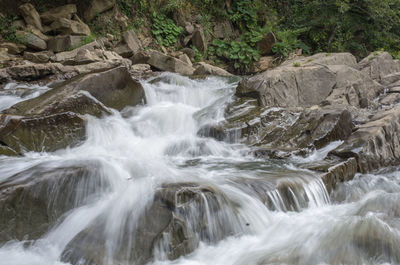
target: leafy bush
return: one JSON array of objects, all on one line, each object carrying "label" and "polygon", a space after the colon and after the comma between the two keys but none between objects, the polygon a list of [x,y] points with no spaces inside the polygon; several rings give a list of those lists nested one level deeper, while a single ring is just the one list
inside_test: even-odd
[{"label": "leafy bush", "polygon": [[234,1],[232,8],[233,9],[229,11],[229,18],[243,30],[248,29],[253,29],[257,27],[258,18],[257,13],[257,8],[253,1],[249,0],[236,0],[238,1]]},{"label": "leafy bush", "polygon": [[21,43],[22,40],[15,34],[16,32],[16,28],[17,27],[13,26],[13,22],[18,19],[18,17],[9,15],[5,16],[0,15],[0,34],[3,39],[7,41],[17,43]]},{"label": "leafy bush", "polygon": [[286,58],[293,52],[297,49],[302,49],[303,53],[305,54],[309,54],[311,50],[310,51],[310,47],[309,47],[298,38],[299,35],[307,30],[308,29],[300,29],[298,30],[287,30],[281,31],[277,33],[277,37],[279,41],[274,46],[272,50],[275,54],[283,58]]},{"label": "leafy bush", "polygon": [[233,63],[233,67],[240,72],[245,72],[243,71],[249,70],[250,65],[255,61],[258,61],[260,57],[259,51],[245,42],[243,41],[216,40],[215,40],[209,48],[209,55],[221,58]]},{"label": "leafy bush", "polygon": [[153,12],[152,19],[152,25],[151,29],[152,33],[156,39],[159,44],[167,47],[170,46],[174,45],[177,41],[179,37],[183,32],[184,30],[183,28],[176,25],[173,20],[169,19],[165,15],[157,13],[158,12]]}]

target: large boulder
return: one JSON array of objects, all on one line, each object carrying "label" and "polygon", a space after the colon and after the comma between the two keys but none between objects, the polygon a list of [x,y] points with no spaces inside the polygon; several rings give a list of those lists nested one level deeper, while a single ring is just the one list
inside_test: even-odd
[{"label": "large boulder", "polygon": [[77,8],[75,4],[69,4],[67,5],[61,6],[54,8],[48,10],[40,15],[41,19],[44,24],[49,24],[55,21],[60,18],[71,19],[73,14],[77,13]]},{"label": "large boulder", "polygon": [[[78,19],[74,20],[69,19],[65,18],[59,18],[53,22],[50,26],[52,30],[53,31],[60,34],[65,35],[89,36],[91,33],[90,28],[84,23]],[[76,19],[76,15],[74,15],[75,17]]]},{"label": "large boulder", "polygon": [[28,47],[35,50],[42,51],[47,49],[47,46],[46,41],[40,38],[36,35],[32,33],[24,31],[17,31],[16,34],[17,38],[18,38]]},{"label": "large boulder", "polygon": [[84,36],[73,36],[67,35],[69,36],[58,36],[51,39],[47,42],[48,48],[50,50],[54,52],[62,52],[77,48],[77,47],[81,46],[85,38]]},{"label": "large boulder", "polygon": [[38,13],[33,5],[29,3],[25,3],[27,4],[24,4],[19,7],[19,11],[24,19],[27,25],[31,25],[35,27],[41,31],[43,31],[43,27],[42,26],[40,17]]},{"label": "large boulder", "polygon": [[2,213],[0,220],[0,244],[4,243],[11,240],[36,240],[46,233],[58,220],[63,214],[72,209],[80,206],[86,203],[90,197],[101,194],[107,191],[107,179],[103,178],[99,170],[99,165],[90,161],[86,161],[81,163],[69,166],[65,164],[63,167],[48,167],[48,164],[44,163],[23,171],[4,180],[0,181],[0,209]]},{"label": "large boulder", "polygon": [[196,69],[194,73],[194,75],[208,75],[227,76],[231,76],[233,75],[223,69],[203,62],[200,62],[196,67]]},{"label": "large boulder", "polygon": [[370,55],[359,62],[358,66],[361,71],[368,75],[373,79],[379,82],[383,77],[393,73],[400,72],[400,60],[393,60],[392,56],[387,52],[375,52],[370,54]]},{"label": "large boulder", "polygon": [[50,58],[52,62],[55,62],[65,64],[69,64],[67,63],[74,60],[74,59],[77,55],[79,51],[83,49],[88,50],[92,50],[101,48],[101,45],[97,40],[79,47],[69,51],[60,52],[55,54],[55,55]]},{"label": "large boulder", "polygon": [[79,76],[58,85],[49,91],[36,98],[21,102],[4,111],[0,116],[0,140],[3,145],[11,148],[20,154],[26,151],[53,151],[67,146],[76,144],[85,137],[85,118],[81,115],[90,114],[96,116],[100,116],[105,113],[109,113],[108,107],[120,110],[125,107],[139,104],[144,101],[144,91],[140,83],[133,80],[125,67],[119,67],[107,71]]},{"label": "large boulder", "polygon": [[193,74],[195,70],[193,67],[186,63],[176,58],[169,56],[157,51],[153,50],[148,50],[147,53],[148,59],[145,60],[145,64],[146,63],[160,70],[178,73],[184,75],[191,75]]},{"label": "large boulder", "polygon": [[122,231],[118,230],[112,236],[118,243],[114,247],[112,253],[107,251],[108,240],[106,232],[111,220],[106,216],[101,216],[86,229],[76,236],[67,246],[62,255],[61,260],[69,263],[86,265],[90,264],[105,265],[107,260],[112,260],[112,264],[146,264],[156,255],[157,251],[165,251],[166,258],[173,260],[190,253],[198,247],[200,240],[207,242],[215,243],[235,232],[235,224],[239,225],[239,219],[233,210],[234,205],[229,202],[221,192],[208,186],[192,183],[177,183],[164,185],[156,191],[153,202],[136,220],[138,213],[136,209],[130,209],[128,213],[122,216],[121,224],[126,224],[121,227]]},{"label": "large boulder", "polygon": [[128,30],[130,31],[126,31],[123,35],[123,39],[126,44],[132,52],[134,54],[135,54],[141,50],[142,50],[142,45],[139,39],[136,34],[133,30]]},{"label": "large boulder", "polygon": [[336,81],[336,74],[324,66],[316,65],[314,66],[308,66],[300,67],[288,66],[280,67],[261,73],[249,78],[244,78],[239,84],[236,91],[236,95],[240,97],[252,97],[257,98],[261,106],[290,107],[294,107],[298,106],[307,107],[318,104],[327,98],[335,87]]},{"label": "large boulder", "polygon": [[88,5],[84,13],[83,17],[86,22],[90,22],[91,21],[98,15],[108,10],[109,10],[115,6],[115,0],[91,0]]},{"label": "large boulder", "polygon": [[398,133],[400,130],[400,107],[398,105],[392,109],[374,115],[367,123],[360,125],[354,133],[341,145],[333,151],[333,154],[343,157],[354,157],[357,159],[358,169],[359,172],[366,172],[383,167],[395,165],[399,165],[400,161],[400,134]]}]

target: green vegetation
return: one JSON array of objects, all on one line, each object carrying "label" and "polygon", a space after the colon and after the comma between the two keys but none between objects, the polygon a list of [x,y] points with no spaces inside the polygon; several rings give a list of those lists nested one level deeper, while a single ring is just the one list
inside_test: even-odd
[{"label": "green vegetation", "polygon": [[154,11],[152,15],[152,22],[153,22],[151,30],[154,36],[159,44],[168,47],[174,45],[178,40],[179,36],[183,33],[183,28],[176,25],[173,20],[169,18],[162,14],[158,13]]},{"label": "green vegetation", "polygon": [[13,26],[13,22],[18,19],[16,16],[9,16],[11,15],[4,16],[0,15],[0,33],[2,38],[6,41],[17,43],[21,43],[21,39],[15,34],[16,32],[16,28],[14,24]]}]

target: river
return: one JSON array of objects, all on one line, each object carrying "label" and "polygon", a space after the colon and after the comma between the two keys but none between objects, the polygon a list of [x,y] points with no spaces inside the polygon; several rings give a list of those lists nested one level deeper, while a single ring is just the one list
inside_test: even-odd
[{"label": "river", "polygon": [[[72,206],[37,238],[0,242],[0,265],[28,265],[95,264],[100,265],[135,264],[135,260],[129,259],[140,217],[152,203],[155,195],[160,188],[171,183],[203,186],[219,195],[218,200],[200,192],[200,208],[193,207],[180,213],[187,225],[190,237],[200,241],[194,251],[175,260],[168,259],[168,234],[153,249],[154,258],[148,264],[222,265],[295,264],[400,264],[400,173],[398,168],[388,168],[372,174],[358,175],[351,181],[340,184],[332,193],[328,193],[318,173],[305,169],[300,165],[321,161],[338,143],[333,143],[303,159],[294,155],[284,160],[254,158],[251,148],[240,143],[238,139],[225,142],[197,135],[200,128],[223,121],[225,109],[234,99],[234,93],[238,80],[234,78],[209,77],[205,79],[194,80],[174,74],[164,73],[160,76],[142,82],[146,93],[147,104],[124,109],[121,113],[111,109],[113,114],[102,118],[88,117],[86,140],[78,146],[50,153],[27,153],[22,157],[0,157],[0,183],[13,182],[15,178],[27,180],[50,174],[62,179],[70,177],[70,168],[85,168],[85,177],[72,183],[69,190],[56,183],[45,191],[50,199],[48,207],[56,212],[58,204],[68,201]],[[38,95],[49,88],[9,85],[7,93],[0,96],[0,109],[4,109],[21,100]],[[80,235],[94,233],[93,227],[102,227],[96,235],[102,243],[102,249],[97,262],[87,259],[85,252],[76,252],[75,244],[79,244]],[[33,211],[26,223],[36,225]],[[200,233],[195,227],[199,221],[205,224]],[[96,248],[98,241],[89,243],[89,249]],[[19,92],[22,88],[31,91],[28,95]],[[68,255],[75,258],[68,261]]]}]

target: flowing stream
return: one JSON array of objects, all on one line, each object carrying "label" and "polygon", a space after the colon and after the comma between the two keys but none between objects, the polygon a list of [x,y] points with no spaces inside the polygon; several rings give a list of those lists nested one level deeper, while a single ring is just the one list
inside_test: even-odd
[{"label": "flowing stream", "polygon": [[[147,104],[125,109],[102,118],[88,117],[87,138],[81,145],[50,153],[28,153],[23,157],[0,157],[0,183],[10,183],[48,176],[62,180],[47,187],[45,192],[50,200],[47,208],[56,213],[64,206],[65,211],[55,217],[55,221],[37,237],[26,236],[21,240],[11,240],[0,243],[0,265],[33,265],[88,264],[109,265],[141,263],[141,251],[135,260],[129,259],[133,249],[142,247],[134,241],[141,235],[135,228],[140,227],[140,217],[151,206],[158,191],[167,184],[201,186],[198,204],[192,204],[179,213],[187,225],[189,237],[196,242],[194,251],[174,260],[169,259],[168,234],[164,234],[152,251],[152,258],[144,262],[151,264],[229,265],[290,264],[400,264],[400,171],[396,168],[386,169],[373,175],[357,175],[354,180],[341,185],[329,196],[318,174],[302,168],[301,163],[312,163],[322,159],[338,142],[316,151],[306,158],[292,157],[286,160],[265,160],[254,158],[250,148],[234,141],[228,143],[197,135],[200,128],[223,121],[226,106],[232,102],[238,79],[213,77],[202,80],[194,80],[166,72],[159,77],[142,82],[146,93]],[[13,93],[0,100],[0,110],[23,99],[22,94]],[[74,251],[80,242],[85,242],[99,261],[88,260],[86,254]],[[34,217],[25,224],[36,226]],[[66,253],[75,258],[68,261],[64,258]],[[205,228],[196,228],[201,221]],[[79,171],[78,178],[72,169]],[[95,252],[98,244],[101,251]],[[78,241],[84,235],[85,241]]]}]

